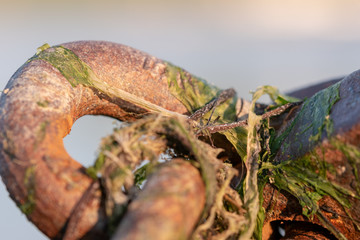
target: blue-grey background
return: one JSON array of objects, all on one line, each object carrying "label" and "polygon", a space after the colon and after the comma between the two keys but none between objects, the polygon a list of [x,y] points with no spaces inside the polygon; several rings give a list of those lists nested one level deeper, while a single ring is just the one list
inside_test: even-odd
[{"label": "blue-grey background", "polygon": [[[30,57],[36,52],[36,48],[46,42],[52,45],[75,40],[106,40],[129,45],[171,62],[223,88],[234,87],[241,96],[250,99],[249,91],[261,85],[274,85],[285,91],[308,85],[320,81],[348,74],[360,67],[360,2],[356,0],[314,0],[310,1],[298,0],[202,0],[183,1],[157,0],[102,1],[88,0],[65,0],[61,1],[29,0],[0,0],[0,89],[4,88],[6,83],[13,73]],[[94,160],[97,147],[101,138],[110,133],[114,125],[112,119],[100,117],[84,117],[75,124],[71,133],[65,140],[67,150],[76,159],[84,164],[89,165]],[[0,239],[47,239],[20,212],[9,198],[4,186],[0,182]]]}]

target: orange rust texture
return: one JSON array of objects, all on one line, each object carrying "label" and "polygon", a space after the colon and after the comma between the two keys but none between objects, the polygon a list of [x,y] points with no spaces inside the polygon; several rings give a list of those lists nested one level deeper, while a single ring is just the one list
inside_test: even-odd
[{"label": "orange rust texture", "polygon": [[[93,180],[86,175],[84,167],[70,157],[64,148],[62,138],[69,133],[74,121],[84,115],[88,114],[112,116],[121,120],[134,120],[134,112],[143,114],[146,110],[132,106],[120,99],[112,99],[97,91],[80,85],[74,88],[70,84],[57,69],[53,68],[50,64],[41,60],[34,60],[25,64],[13,75],[1,96],[0,103],[0,173],[12,199],[19,205],[27,203],[29,190],[26,185],[26,171],[31,167],[35,168],[33,173],[35,192],[34,209],[27,217],[45,234],[50,238],[61,237],[65,224],[82,196]],[[91,66],[94,72],[111,87],[120,88],[168,109],[182,113],[186,112],[185,107],[167,91],[167,80],[164,73],[164,64],[159,60],[139,51],[117,44],[102,42],[75,42],[63,45],[74,51],[84,61]],[[73,239],[79,238],[88,231],[102,231],[102,229],[92,229],[96,222],[102,220],[99,215],[100,199],[98,195],[94,193],[91,207],[84,210],[77,234]]]},{"label": "orange rust texture", "polygon": [[[302,209],[296,198],[283,191],[279,191],[268,184],[264,190],[264,201],[263,206],[266,211],[266,216],[263,229],[263,240],[269,239],[269,231],[271,232],[268,226],[271,222],[280,220],[287,221],[310,222],[314,224],[323,225],[316,216],[312,219],[309,219],[302,215]],[[340,204],[330,197],[326,196],[319,201],[319,206],[324,216],[343,234],[349,239],[358,239],[360,232],[356,230],[351,220]],[[358,207],[360,203],[357,201],[352,200],[352,204],[355,209],[349,209],[353,217],[358,221],[359,212]],[[292,230],[288,229],[288,233]]]},{"label": "orange rust texture", "polygon": [[153,240],[182,239],[188,239],[199,218],[205,203],[205,187],[198,170],[188,162],[179,159],[175,159],[170,162],[165,164],[149,178],[143,190],[139,194],[137,198],[130,204],[127,212],[112,239],[127,239],[131,240],[144,239]]}]

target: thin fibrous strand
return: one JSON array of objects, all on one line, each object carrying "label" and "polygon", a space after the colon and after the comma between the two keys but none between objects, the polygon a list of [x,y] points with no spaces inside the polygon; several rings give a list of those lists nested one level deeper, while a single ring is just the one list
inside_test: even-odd
[{"label": "thin fibrous strand", "polygon": [[219,96],[208,103],[203,107],[196,111],[190,117],[189,115],[189,119],[193,120],[197,120],[203,116],[208,112],[213,109],[217,106],[221,104],[227,100],[233,97],[236,93],[234,89],[230,88],[222,91]]},{"label": "thin fibrous strand", "polygon": [[[201,136],[203,135],[202,131],[205,130],[209,133],[214,133],[218,132],[223,131],[237,127],[240,127],[247,126],[247,120],[244,120],[240,121],[216,125],[207,125],[205,126],[197,132],[197,136]],[[288,103],[281,106],[275,109],[265,113],[261,115],[262,119],[263,120],[271,117],[280,115],[281,114],[288,109],[292,107],[300,105],[303,102],[295,102],[293,103]]]},{"label": "thin fibrous strand", "polygon": [[301,102],[294,102],[285,104],[275,109],[270,111],[263,114],[262,117],[263,120],[271,117],[280,115],[281,114],[288,109],[292,107],[297,106],[301,104],[302,104],[302,100]]},{"label": "thin fibrous strand", "polygon": [[223,131],[237,127],[240,127],[247,126],[248,122],[247,120],[241,120],[243,121],[239,121],[230,123],[221,124],[217,125],[209,125],[205,126],[197,132],[196,136],[202,136],[205,134],[201,131],[205,130],[209,133],[214,133],[218,132]]}]

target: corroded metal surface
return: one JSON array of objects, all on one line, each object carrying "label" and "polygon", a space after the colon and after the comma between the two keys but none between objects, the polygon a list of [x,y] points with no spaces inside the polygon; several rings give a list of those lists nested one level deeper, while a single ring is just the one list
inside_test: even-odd
[{"label": "corroded metal surface", "polygon": [[[360,163],[351,164],[352,159],[339,149],[338,145],[351,146],[358,149],[360,145],[360,71],[357,71],[345,78],[341,83],[339,87],[339,100],[332,106],[329,117],[332,121],[332,127],[328,133],[324,127],[320,134],[321,138],[320,142],[311,141],[310,136],[302,133],[296,128],[306,125],[310,125],[317,119],[311,119],[311,116],[306,116],[307,120],[300,123],[295,122],[292,130],[288,137],[284,142],[291,143],[289,147],[283,145],[278,152],[277,159],[283,161],[289,159],[289,155],[293,159],[309,154],[314,153],[331,166],[334,166],[334,170],[327,173],[327,178],[332,182],[355,193],[358,191],[359,184],[356,176],[360,169]],[[267,211],[265,225],[269,225],[273,221],[283,220],[286,221],[301,221],[310,222],[318,225],[322,225],[321,221],[315,216],[312,220],[303,216],[301,207],[297,199],[283,191],[280,192],[268,183],[264,190],[264,202],[263,206]],[[360,207],[360,200],[354,197],[348,196],[351,205],[351,209],[345,209],[335,200],[328,196],[326,196],[319,201],[319,208],[326,219],[348,239],[357,239],[360,233],[357,229],[354,223],[359,223]],[[299,238],[291,238],[296,236],[296,231],[292,231],[290,238],[293,239],[315,239],[310,236],[307,238],[305,233],[298,233]],[[282,126],[285,129],[291,126],[292,122],[301,111],[298,110],[292,117],[292,120]],[[313,95],[311,90],[308,96]],[[301,94],[307,94],[306,91]],[[315,109],[317,106],[311,106]],[[354,155],[352,157],[359,157]],[[352,216],[353,220],[349,217]]]},{"label": "corroded metal surface", "polygon": [[198,170],[188,162],[179,159],[175,159],[164,165],[149,178],[143,190],[129,206],[128,210],[112,239],[127,239],[131,240],[152,239],[156,240],[165,239],[188,239],[199,219],[203,207],[205,203],[205,186]]},{"label": "corroded metal surface", "polygon": [[[61,236],[67,221],[79,200],[93,180],[86,175],[84,167],[69,156],[64,148],[62,138],[68,134],[75,120],[86,114],[99,114],[111,116],[123,120],[134,120],[136,110],[141,115],[145,113],[143,109],[132,108],[120,99],[114,99],[94,89],[80,85],[73,88],[60,72],[47,62],[40,60],[34,60],[24,64],[12,77],[1,95],[0,106],[0,173],[10,195],[36,226],[50,238]],[[85,62],[89,64],[97,75],[111,87],[124,89],[139,97],[173,111],[185,114],[186,108],[167,91],[167,83],[164,73],[164,65],[162,61],[134,49],[117,44],[101,42],[75,42],[63,45],[74,51]],[[78,238],[90,230],[102,217],[99,211],[100,203],[100,194],[94,194],[94,199],[90,201],[92,206],[84,210],[81,224],[74,239]],[[95,228],[91,231],[103,231]]]},{"label": "corroded metal surface", "polygon": [[[352,138],[359,140],[360,136],[355,135],[360,132],[360,131],[357,131],[357,125],[360,121],[360,70],[351,74],[342,80],[339,86],[339,100],[335,102],[330,111],[329,118],[333,124],[331,135],[343,135],[348,132],[352,132]],[[304,131],[304,126],[310,126],[313,122],[320,121],[314,118],[315,115],[300,116],[301,121],[297,121],[297,115],[296,113],[291,120],[282,126],[283,130],[291,126],[291,131],[288,136],[284,141],[290,143],[289,147],[285,144],[282,145],[278,153],[277,161],[282,161],[289,158],[295,159],[310,151],[318,142],[309,140],[313,133],[309,130]],[[327,135],[325,127],[320,134],[320,139],[326,139]],[[309,106],[309,109],[315,111],[316,106]],[[359,146],[359,141],[355,143]],[[315,104],[324,104],[319,102]],[[301,114],[300,110],[298,114]]]},{"label": "corroded metal surface", "polygon": [[[133,121],[149,113],[149,110],[127,101],[118,96],[111,95],[91,85],[87,86],[82,85],[72,86],[59,70],[48,62],[35,58],[23,65],[12,77],[0,97],[0,174],[11,196],[19,207],[36,226],[50,238],[76,239],[80,238],[93,239],[106,238],[106,219],[101,198],[102,194],[99,185],[85,173],[85,169],[67,154],[61,139],[69,133],[75,120],[86,114],[105,115],[125,121]],[[307,124],[311,125],[313,120],[310,116],[303,116],[302,121],[294,121],[301,112],[299,107],[280,120],[279,129],[280,134],[290,126],[292,130],[281,146],[276,158],[277,162],[298,158],[312,151],[323,156],[326,162],[335,166],[335,171],[327,174],[328,179],[351,191],[359,190],[359,184],[355,172],[360,170],[359,162],[351,163],[348,156],[337,148],[332,141],[360,148],[360,72],[358,71],[345,78],[339,86],[339,100],[332,104],[329,117],[332,121],[331,139],[327,138],[328,132],[322,127],[318,143],[309,141],[310,134],[300,135],[304,133],[301,129]],[[122,45],[105,42],[74,42],[62,45],[73,52],[80,60],[88,65],[99,80],[109,87],[123,91],[169,111],[185,115],[188,110],[169,90],[166,63],[140,51]],[[174,161],[174,165],[165,167],[160,170],[164,178],[152,178],[145,189],[129,207],[127,218],[121,225],[115,237],[143,238],[136,229],[151,222],[154,215],[160,219],[168,217],[172,230],[177,223],[184,228],[173,230],[186,237],[190,235],[204,204],[204,187],[199,173],[190,164]],[[320,227],[322,223],[318,218],[308,219],[302,215],[302,208],[294,197],[267,184],[263,193],[266,212],[264,229],[269,227],[273,221],[290,221],[309,222]],[[349,239],[356,239],[359,233],[353,222],[359,222],[360,204],[359,199],[348,197],[353,207],[347,212],[332,198],[325,196],[319,203],[319,208],[326,219]],[[170,195],[153,204],[151,212],[147,206],[149,194],[155,193],[159,189],[166,192],[169,186],[177,186],[178,191],[187,189],[182,199],[170,199]],[[289,229],[289,237],[301,236],[311,238],[309,234]],[[155,213],[157,204],[163,209],[164,204],[171,206],[163,215]],[[227,155],[236,154],[230,144],[220,143],[227,151]],[[309,89],[297,92],[302,96],[309,96],[318,90]],[[146,234],[157,237],[154,225]],[[320,235],[314,231],[313,235],[321,239]],[[187,81],[179,77],[176,82]],[[355,218],[352,222],[348,213]],[[129,223],[133,225],[133,229],[128,228]],[[242,162],[237,155],[238,164]],[[186,77],[191,75],[187,73],[182,74]]]}]

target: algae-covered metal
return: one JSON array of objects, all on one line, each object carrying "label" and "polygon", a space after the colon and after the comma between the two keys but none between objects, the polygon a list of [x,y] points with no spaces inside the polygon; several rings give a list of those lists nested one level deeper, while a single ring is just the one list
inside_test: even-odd
[{"label": "algae-covered metal", "polygon": [[[282,197],[272,207],[273,211],[280,211],[274,214],[266,214],[265,223],[277,219],[287,220],[292,219],[299,221],[309,221],[321,225],[333,234],[338,239],[356,239],[359,230],[358,217],[359,194],[357,190],[357,175],[360,165],[354,164],[359,144],[359,136],[358,124],[360,107],[355,104],[360,99],[359,88],[359,73],[355,72],[343,80],[317,93],[305,101],[293,117],[284,124],[272,141],[272,150],[277,152],[272,163],[264,162],[262,171],[268,171],[270,182],[279,189],[287,192],[296,198],[301,207],[293,210],[286,210],[286,206],[294,203],[294,199],[287,197],[285,202]],[[264,194],[264,206],[270,207],[271,202],[267,190]],[[348,108],[351,104],[354,108]]]},{"label": "algae-covered metal", "polygon": [[[267,86],[258,89],[254,94],[252,104],[232,95],[195,121],[188,116],[221,96],[221,90],[177,67],[135,49],[114,43],[85,41],[62,44],[58,46],[43,45],[11,78],[0,98],[0,173],[10,195],[32,222],[50,238],[78,239],[83,238],[91,239],[108,238],[122,218],[127,207],[135,212],[139,209],[127,204],[132,201],[143,204],[156,187],[145,191],[145,197],[137,193],[134,175],[142,182],[158,162],[158,154],[165,151],[175,158],[180,157],[189,162],[179,164],[190,171],[173,170],[181,174],[181,184],[191,190],[183,194],[197,193],[196,200],[185,208],[191,218],[182,218],[189,224],[184,231],[174,232],[176,238],[192,237],[196,239],[219,238],[261,239],[264,234],[263,228],[275,221],[288,221],[294,219],[319,225],[339,239],[353,239],[359,231],[357,216],[360,212],[359,205],[360,73],[356,72],[337,84],[296,105],[289,103],[297,100],[280,94],[277,89]],[[92,168],[86,169],[70,157],[64,149],[62,138],[68,134],[74,121],[85,114],[105,115],[134,123],[116,132],[105,141],[98,159]],[[229,127],[212,135],[206,130],[209,126],[236,122],[240,116],[246,122],[237,128]],[[274,107],[256,103],[261,94],[269,94],[274,102]],[[245,177],[238,176],[237,190],[230,187],[230,183],[236,175],[240,175],[237,170],[247,173]],[[142,159],[150,160],[150,164],[138,171],[133,172]],[[210,142],[213,146],[197,139],[194,129],[206,136],[203,140]],[[187,173],[197,176],[197,181],[190,182]],[[161,213],[166,215],[166,207],[160,207]],[[182,199],[177,206],[183,206],[186,200]],[[169,205],[178,204],[171,199]]]},{"label": "algae-covered metal", "polygon": [[[84,167],[70,157],[64,149],[62,138],[68,134],[74,121],[85,114],[98,114],[110,116],[126,121],[132,121],[145,115],[152,111],[161,111],[177,115],[186,114],[187,110],[181,102],[176,99],[168,89],[168,82],[166,72],[166,64],[162,61],[142,52],[122,45],[105,42],[75,42],[53,47],[43,47],[12,76],[1,96],[0,104],[0,174],[11,196],[17,204],[22,205],[30,199],[33,207],[27,216],[42,232],[51,238],[61,237],[66,223],[74,214],[75,207],[94,180],[86,174]],[[74,239],[93,234],[103,234],[105,214],[100,210],[101,204],[101,194],[89,194],[90,198],[82,208],[82,216],[77,223]],[[35,184],[31,189],[25,183],[29,177],[28,170],[33,165],[35,170],[31,178]],[[100,189],[95,190],[100,193]]]}]

